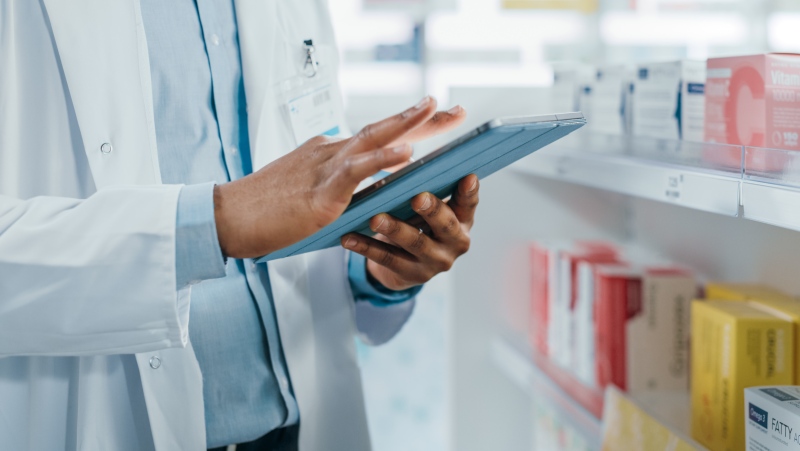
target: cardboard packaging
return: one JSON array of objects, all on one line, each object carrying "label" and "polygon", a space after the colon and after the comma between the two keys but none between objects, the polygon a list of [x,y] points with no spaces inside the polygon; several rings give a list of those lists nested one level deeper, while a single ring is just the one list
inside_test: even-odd
[{"label": "cardboard packaging", "polygon": [[559,112],[565,112],[582,111],[588,119],[589,116],[590,106],[592,96],[592,84],[595,74],[595,70],[591,66],[580,63],[559,63],[554,65],[553,70],[552,106],[554,111]]},{"label": "cardboard packaging", "polygon": [[738,301],[709,300],[692,302],[691,380],[692,420],[691,430],[693,438],[711,450],[740,451],[745,449],[745,436],[742,420],[744,413],[744,388],[762,385],[790,385],[792,378],[792,361],[794,342],[792,323],[785,317],[779,316],[755,303]]},{"label": "cardboard packaging", "polygon": [[634,83],[633,102],[632,134],[636,136],[670,140],[680,140],[702,142],[704,138],[704,116],[705,106],[704,95],[706,75],[705,63],[699,61],[683,60],[674,62],[652,63],[639,65]]},{"label": "cardboard packaging", "polygon": [[706,288],[706,298],[715,299],[746,301],[753,301],[767,308],[772,309],[789,318],[793,322],[794,338],[794,347],[793,384],[800,385],[800,300],[793,297],[781,291],[765,285],[751,284],[717,283],[707,283]]},{"label": "cardboard packaging", "polygon": [[794,386],[775,386],[773,387],[765,387],[749,388],[745,390],[745,413],[746,451],[783,450],[800,450],[800,387]]},{"label": "cardboard packaging", "polygon": [[589,128],[594,132],[612,135],[624,135],[629,132],[627,119],[630,115],[630,111],[627,111],[629,92],[628,88],[633,78],[633,71],[623,66],[606,66],[597,68],[591,91],[592,99],[586,116],[592,119],[588,122]]},{"label": "cardboard packaging", "polygon": [[[709,142],[744,146],[790,150],[800,150],[800,64],[800,55],[790,54],[762,54],[756,55],[709,59],[707,63],[706,110],[705,139]],[[787,163],[787,155],[776,152],[750,152],[747,163],[752,170],[773,172],[779,170]],[[741,160],[735,148],[718,152],[716,160],[732,164]]]},{"label": "cardboard packaging", "polygon": [[790,54],[762,54],[735,57],[711,58],[707,62],[706,111],[705,137],[707,141],[727,144],[795,150],[800,149],[798,138],[800,128],[800,55]]},{"label": "cardboard packaging", "polygon": [[[590,258],[601,256],[606,259],[616,259],[619,251],[611,244],[600,241],[579,241],[572,243],[553,243],[537,242],[530,245],[531,277],[531,317],[530,344],[534,352],[544,357],[554,357],[569,352],[569,340],[566,335],[570,326],[571,302],[567,298],[571,298],[573,284],[572,271],[569,266],[562,272],[562,256],[573,256],[577,258]],[[569,290],[565,297],[561,296],[563,290]],[[568,360],[562,356],[561,362]]]},{"label": "cardboard packaging", "polygon": [[580,264],[596,265],[601,264],[620,263],[620,257],[615,247],[597,242],[590,245],[585,244],[577,249],[561,253],[559,257],[558,294],[555,305],[559,322],[555,324],[554,332],[555,348],[558,351],[551,354],[551,358],[562,367],[574,370],[576,362],[575,357],[576,337],[580,331],[586,331],[585,327],[580,327],[577,323],[578,300],[580,295],[578,269]]},{"label": "cardboard packaging", "polygon": [[687,390],[689,379],[689,353],[690,305],[697,292],[696,280],[688,271],[671,267],[638,269],[615,265],[603,265],[595,267],[595,327],[596,359],[595,366],[597,385],[601,387],[611,384],[630,392],[661,390]]}]

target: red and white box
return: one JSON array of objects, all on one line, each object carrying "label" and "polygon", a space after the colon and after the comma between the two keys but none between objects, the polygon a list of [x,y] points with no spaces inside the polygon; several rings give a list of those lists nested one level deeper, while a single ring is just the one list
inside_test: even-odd
[{"label": "red and white box", "polygon": [[531,284],[531,314],[530,343],[534,352],[543,357],[550,357],[569,350],[561,342],[565,343],[561,329],[569,324],[567,316],[569,309],[563,308],[560,302],[562,298],[561,291],[566,287],[571,290],[573,284],[571,275],[572,271],[564,272],[567,277],[562,283],[563,278],[560,269],[562,256],[569,255],[617,254],[616,248],[611,244],[599,241],[583,241],[572,243],[547,243],[541,242],[533,243],[530,248],[530,257],[532,271]]},{"label": "red and white box", "polygon": [[578,271],[581,264],[594,265],[598,264],[619,263],[620,257],[618,249],[613,245],[602,242],[583,242],[575,250],[560,252],[558,266],[558,295],[551,304],[554,313],[551,317],[549,344],[552,360],[563,367],[574,369],[575,359],[575,344],[578,333],[578,301],[580,294]]},{"label": "red and white box", "polygon": [[[763,148],[790,150],[800,150],[800,54],[761,54],[735,57],[712,58],[707,61],[707,74],[705,104],[705,140],[709,142]],[[777,153],[753,153],[748,162],[759,170],[780,169],[785,162]],[[724,153],[731,162],[740,161],[741,157],[734,148]]]},{"label": "red and white box", "polygon": [[690,309],[691,301],[697,296],[697,286],[693,275],[684,269],[671,267],[638,269],[617,265],[602,265],[594,267],[595,308],[594,312],[596,345],[595,353],[596,383],[601,388],[611,384],[629,392],[660,390],[689,390],[689,351]]}]

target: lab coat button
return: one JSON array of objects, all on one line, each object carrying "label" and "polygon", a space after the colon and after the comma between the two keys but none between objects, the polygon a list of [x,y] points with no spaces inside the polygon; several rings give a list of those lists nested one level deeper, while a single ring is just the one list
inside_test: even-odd
[{"label": "lab coat button", "polygon": [[101,152],[104,154],[110,154],[113,150],[113,148],[111,144],[109,143],[103,143],[100,148]]},{"label": "lab coat button", "polygon": [[160,358],[156,356],[152,356],[149,361],[149,363],[152,369],[158,369],[161,365],[161,360]]}]

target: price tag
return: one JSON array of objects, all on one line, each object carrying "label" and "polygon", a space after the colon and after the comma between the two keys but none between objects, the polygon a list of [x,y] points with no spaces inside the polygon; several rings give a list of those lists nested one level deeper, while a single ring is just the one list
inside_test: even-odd
[{"label": "price tag", "polygon": [[669,200],[676,202],[680,201],[683,182],[683,175],[677,173],[668,175],[666,181],[665,193],[665,197]]}]

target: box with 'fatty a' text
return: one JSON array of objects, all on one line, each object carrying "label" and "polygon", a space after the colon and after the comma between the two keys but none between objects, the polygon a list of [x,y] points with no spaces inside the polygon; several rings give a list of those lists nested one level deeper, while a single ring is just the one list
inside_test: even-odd
[{"label": "box with 'fatty a' text", "polygon": [[757,387],[745,389],[745,411],[746,451],[766,451],[791,450],[800,451],[800,386],[775,386],[771,387]]}]

